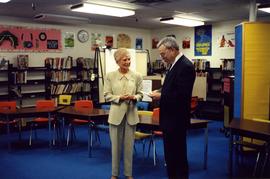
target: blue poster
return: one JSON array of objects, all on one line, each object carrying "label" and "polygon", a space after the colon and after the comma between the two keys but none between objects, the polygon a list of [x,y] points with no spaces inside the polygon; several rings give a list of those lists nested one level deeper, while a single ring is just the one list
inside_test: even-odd
[{"label": "blue poster", "polygon": [[195,27],[195,45],[194,50],[195,56],[211,56],[212,54],[212,25],[204,25],[206,26],[201,26]]},{"label": "blue poster", "polygon": [[142,50],[143,49],[142,42],[143,44],[143,40],[140,38],[136,38],[136,49],[138,50]]}]

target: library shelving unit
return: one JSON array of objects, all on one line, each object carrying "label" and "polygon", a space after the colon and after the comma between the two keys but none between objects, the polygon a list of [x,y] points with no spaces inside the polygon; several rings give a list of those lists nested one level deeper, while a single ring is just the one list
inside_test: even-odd
[{"label": "library shelving unit", "polygon": [[8,71],[9,91],[10,98],[15,99],[17,99],[17,102],[20,107],[25,107],[34,106],[37,99],[44,99],[45,94],[45,90],[44,84],[45,86],[45,81],[44,77],[45,69],[44,67],[29,67],[21,68],[15,67],[11,64],[9,67]]},{"label": "library shelving unit", "polygon": [[76,63],[77,79],[82,83],[81,88],[77,96],[78,99],[92,99],[91,94],[91,90],[94,85],[95,78],[94,71],[94,59],[90,58],[84,58],[80,57],[76,59]]},{"label": "library shelving unit", "polygon": [[206,69],[207,73],[207,88],[206,99],[200,106],[200,117],[216,120],[223,120],[223,111],[224,111],[223,107],[223,103],[222,84],[222,72],[221,68],[208,68]]},{"label": "library shelving unit", "polygon": [[8,71],[9,61],[4,59],[3,57],[0,63],[0,100],[8,100],[9,98],[9,88],[8,75]]},{"label": "library shelving unit", "polygon": [[95,60],[91,58],[84,58],[80,57],[76,59],[76,66],[73,66],[73,58],[69,56],[70,57],[64,58],[49,58],[45,59],[45,66],[46,70],[45,77],[45,90],[46,94],[45,95],[46,99],[53,99],[57,100],[60,94],[65,94],[73,96],[71,101],[82,99],[90,99],[98,102],[98,87],[99,89],[98,82],[98,70],[95,64]]},{"label": "library shelving unit", "polygon": [[73,66],[73,60],[70,56],[66,58],[46,58],[45,61],[45,66],[46,70],[45,75],[45,98],[48,99],[58,99],[59,95],[64,94],[72,95],[73,99],[76,98],[76,95],[80,88],[81,83],[77,80],[76,72],[76,68],[74,67]]}]

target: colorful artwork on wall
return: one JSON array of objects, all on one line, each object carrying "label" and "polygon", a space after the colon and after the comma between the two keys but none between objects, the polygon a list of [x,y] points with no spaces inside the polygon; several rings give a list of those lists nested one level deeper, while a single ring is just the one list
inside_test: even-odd
[{"label": "colorful artwork on wall", "polygon": [[0,25],[0,51],[11,51],[18,52],[16,51],[22,52],[26,51],[27,52],[61,52],[62,50],[61,39],[61,30],[55,29],[33,28],[14,26],[6,26]]},{"label": "colorful artwork on wall", "polygon": [[131,48],[131,37],[130,39],[129,35],[122,33],[123,34],[118,34],[117,39],[117,48]]},{"label": "colorful artwork on wall", "polygon": [[152,40],[152,49],[156,49],[157,47],[157,43],[158,45],[159,39],[157,37],[153,37]]},{"label": "colorful artwork on wall", "polygon": [[141,38],[136,38],[136,45],[135,43],[136,47],[137,50],[142,50],[143,48],[143,39]]},{"label": "colorful artwork on wall", "polygon": [[221,33],[218,37],[217,44],[219,48],[234,48],[235,46],[235,33],[233,32],[224,32],[226,33]]},{"label": "colorful artwork on wall", "polygon": [[95,50],[97,48],[102,46],[102,34],[100,33],[91,33],[91,50]]},{"label": "colorful artwork on wall", "polygon": [[113,41],[113,36],[106,36],[105,39],[105,44],[106,48],[113,48],[113,44],[114,46]]},{"label": "colorful artwork on wall", "polygon": [[211,56],[212,54],[212,26],[210,25],[207,25],[203,26],[199,26],[195,27],[195,43],[194,50],[195,56]]},{"label": "colorful artwork on wall", "polygon": [[73,48],[74,46],[74,42],[75,34],[72,32],[66,32],[64,36],[64,47],[67,48]]},{"label": "colorful artwork on wall", "polygon": [[192,38],[188,37],[185,37],[182,41],[182,48],[185,49],[190,49],[190,39]]}]

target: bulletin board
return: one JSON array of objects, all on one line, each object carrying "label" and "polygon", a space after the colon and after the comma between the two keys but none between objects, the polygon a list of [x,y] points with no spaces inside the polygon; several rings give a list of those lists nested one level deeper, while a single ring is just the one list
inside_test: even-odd
[{"label": "bulletin board", "polygon": [[61,52],[62,50],[61,34],[61,30],[57,29],[33,28],[22,27],[16,26],[6,26],[0,25],[0,51],[21,52]]}]

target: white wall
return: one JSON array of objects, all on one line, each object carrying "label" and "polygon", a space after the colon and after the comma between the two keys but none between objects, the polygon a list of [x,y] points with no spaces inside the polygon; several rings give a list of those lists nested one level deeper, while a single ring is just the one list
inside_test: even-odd
[{"label": "white wall", "polygon": [[[135,39],[138,37],[143,38],[143,49],[150,49],[150,36],[151,38],[150,30],[121,27],[100,25],[89,24],[79,25],[52,25],[36,23],[32,22],[28,22],[21,19],[14,18],[0,17],[0,25],[5,25],[20,26],[32,28],[51,28],[60,29],[62,33],[62,43],[63,51],[60,53],[48,53],[26,52],[0,52],[0,56],[4,56],[8,58],[12,64],[16,58],[18,54],[29,54],[29,66],[44,66],[44,59],[47,57],[62,57],[71,56],[75,58],[80,57],[94,57],[94,51],[91,51],[91,33],[101,33],[104,39],[106,35],[110,35],[114,37],[114,48],[117,44],[117,35],[120,33],[125,33],[129,35],[131,39],[131,47],[135,49]],[[66,49],[64,47],[63,41],[64,41],[63,37],[65,32],[75,32],[75,47]],[[89,34],[89,40],[85,43],[80,43],[77,39],[77,32],[82,29],[87,30]]]},{"label": "white wall", "polygon": [[[221,33],[232,32],[234,32],[234,26],[238,24],[242,21],[227,21],[229,22],[224,22],[212,24],[212,56],[194,56],[194,28],[190,27],[183,27],[167,28],[154,30],[151,32],[152,36],[152,37],[156,37],[160,39],[166,36],[167,35],[173,34],[177,37],[176,38],[179,43],[181,51],[189,58],[192,59],[206,59],[210,61],[211,68],[212,67],[219,67],[221,63],[221,58],[234,58],[234,48],[218,48],[218,46],[217,42],[218,38]],[[182,49],[182,40],[186,37],[190,37],[191,40],[190,49]],[[153,61],[159,58],[158,50],[156,49],[152,49],[151,51],[152,57],[151,55],[151,60]]]}]

